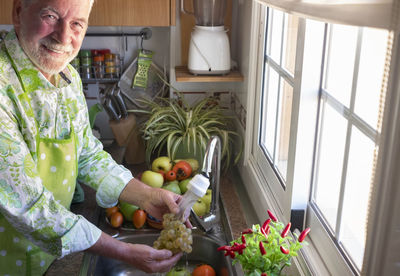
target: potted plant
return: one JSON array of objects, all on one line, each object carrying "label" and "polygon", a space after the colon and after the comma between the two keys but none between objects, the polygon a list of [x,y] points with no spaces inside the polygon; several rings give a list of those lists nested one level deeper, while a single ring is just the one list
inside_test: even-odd
[{"label": "potted plant", "polygon": [[273,276],[282,275],[284,267],[291,265],[291,258],[298,255],[297,252],[302,246],[308,244],[304,240],[307,235],[310,231],[310,228],[306,228],[298,237],[295,233],[295,240],[289,234],[291,223],[285,225],[281,222],[278,222],[275,216],[268,210],[269,217],[262,226],[257,224],[243,231],[238,239],[231,241],[230,246],[223,246],[218,248],[218,251],[224,251],[226,256],[230,256],[233,260],[233,264],[239,262],[246,276]]},{"label": "potted plant", "polygon": [[146,146],[146,162],[150,163],[151,154],[155,153],[160,156],[162,149],[166,151],[171,160],[178,158],[190,158],[195,157],[198,161],[202,160],[208,141],[212,135],[219,135],[222,144],[221,157],[223,161],[223,167],[227,168],[233,159],[234,164],[238,161],[241,155],[242,145],[240,147],[240,152],[233,158],[232,148],[235,141],[235,135],[242,144],[239,134],[232,129],[231,117],[225,115],[222,109],[209,98],[205,98],[190,106],[183,100],[183,96],[176,99],[172,99],[160,98],[156,101],[141,99],[140,101],[149,108],[142,110],[134,110],[135,113],[141,113],[150,116],[142,125],[141,129]]}]

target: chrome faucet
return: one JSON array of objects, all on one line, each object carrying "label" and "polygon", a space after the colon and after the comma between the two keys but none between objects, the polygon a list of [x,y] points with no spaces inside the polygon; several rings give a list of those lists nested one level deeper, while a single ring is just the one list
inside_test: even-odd
[{"label": "chrome faucet", "polygon": [[209,178],[210,182],[209,188],[212,189],[212,200],[210,206],[210,212],[201,218],[196,215],[192,210],[192,216],[198,225],[203,231],[208,232],[212,230],[214,226],[218,224],[220,220],[219,203],[219,195],[220,175],[221,153],[221,142],[219,136],[212,136],[208,142],[201,171],[201,173]]}]

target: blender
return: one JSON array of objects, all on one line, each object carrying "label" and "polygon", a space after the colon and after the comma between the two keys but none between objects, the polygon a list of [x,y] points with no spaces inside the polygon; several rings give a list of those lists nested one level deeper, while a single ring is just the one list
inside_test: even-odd
[{"label": "blender", "polygon": [[183,13],[194,15],[195,19],[195,26],[191,34],[191,38],[189,46],[188,67],[189,72],[196,75],[221,75],[229,73],[231,65],[229,39],[224,24],[224,20],[226,12],[227,2],[226,0],[193,0],[193,6],[194,12],[187,11],[184,6],[184,0],[181,0],[181,9]]}]

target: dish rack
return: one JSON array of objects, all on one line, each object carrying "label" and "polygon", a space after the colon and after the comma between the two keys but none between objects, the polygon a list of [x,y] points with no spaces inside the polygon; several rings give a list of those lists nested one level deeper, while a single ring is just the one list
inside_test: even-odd
[{"label": "dish rack", "polygon": [[135,58],[134,60],[122,74],[118,83],[122,94],[128,101],[126,101],[127,107],[129,109],[145,109],[148,107],[139,101],[141,99],[154,100],[158,97],[163,97],[168,91],[166,71],[165,69],[163,70],[153,62],[151,64],[148,73],[148,80],[146,88],[138,87],[133,86],[133,80],[137,70],[138,66],[138,58]]}]

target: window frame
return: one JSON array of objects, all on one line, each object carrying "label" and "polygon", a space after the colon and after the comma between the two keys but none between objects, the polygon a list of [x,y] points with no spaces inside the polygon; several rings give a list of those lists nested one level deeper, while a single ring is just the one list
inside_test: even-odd
[{"label": "window frame", "polygon": [[[265,156],[267,154],[265,149],[258,147],[261,137],[260,119],[258,115],[261,113],[261,106],[255,104],[253,136],[251,152],[253,159],[253,165],[258,167],[259,177],[263,179],[264,184],[262,188],[272,194],[278,204],[279,211],[287,218],[290,218],[291,202],[291,195],[293,190],[294,160],[296,145],[292,138],[289,142],[288,149],[288,159],[286,175],[286,184],[283,183],[280,173],[274,166]],[[269,66],[273,68],[280,78],[284,79],[293,88],[292,93],[293,93],[290,123],[290,136],[296,135],[292,132],[297,130],[297,119],[295,115],[299,107],[299,94],[295,92],[298,91],[299,82],[296,76],[292,76],[280,65],[268,57],[263,55],[268,42],[265,35],[268,26],[268,19],[266,15],[267,8],[261,7],[259,11],[259,21],[265,22],[259,27],[258,57],[259,60],[256,80],[257,86],[255,96],[251,101],[258,103],[263,102],[263,96],[261,92],[264,86],[264,67],[267,62],[271,62]],[[302,47],[302,43],[297,43],[296,47]],[[295,71],[297,70],[296,66],[300,63],[296,60]],[[301,20],[299,18],[299,25],[302,25]],[[283,59],[281,53],[280,59]]]},{"label": "window frame", "polygon": [[[260,160],[260,153],[255,148],[258,142],[259,136],[260,123],[257,119],[260,112],[259,102],[263,84],[259,79],[264,77],[263,66],[264,62],[265,32],[264,33],[266,23],[263,19],[265,14],[266,7],[261,4],[253,2],[252,19],[252,30],[250,46],[250,62],[248,86],[248,110],[255,110],[248,113],[247,125],[252,126],[251,131],[246,132],[245,149],[243,168],[239,168],[242,176],[247,179],[247,186],[249,194],[252,199],[256,198],[259,201],[255,207],[258,217],[265,218],[265,211],[267,208],[277,213],[278,217],[282,220],[290,220],[290,211],[293,206],[291,194],[299,190],[303,190],[303,198],[310,196],[310,190],[311,176],[309,176],[310,181],[307,185],[303,184],[293,183],[294,176],[300,172],[294,166],[289,170],[289,163],[288,166],[288,173],[286,189],[281,194],[274,189],[274,186],[278,187],[282,185],[275,175],[270,163]],[[330,273],[341,275],[353,275],[356,271],[347,265],[345,252],[340,252],[326,230],[317,219],[319,215],[311,205],[307,203],[305,212],[314,215],[306,221],[311,226],[313,230],[310,234],[311,244],[311,249],[306,251],[312,251],[320,257],[319,263],[309,264],[308,269],[318,267],[327,267]],[[300,62],[304,59],[302,52],[296,59],[296,67],[295,72],[301,71],[299,76],[295,75],[293,91],[294,95],[299,94],[296,89],[303,89],[307,82],[303,77],[301,73],[305,70],[305,65]],[[304,50],[305,25],[299,23],[298,43],[296,53],[302,46]],[[302,157],[295,151],[301,143],[298,141],[290,145],[291,149],[289,152],[292,156],[291,160],[295,161]],[[305,108],[300,106],[300,115],[292,110],[292,116],[302,117],[301,110]],[[301,105],[300,100],[304,95],[298,95],[294,104]],[[297,120],[292,120],[292,128],[297,128]],[[310,93],[314,92],[315,87],[307,87]],[[307,253],[303,251],[303,257],[307,258]],[[314,247],[315,243],[319,244],[318,249]],[[321,258],[325,260],[321,264]],[[321,75],[317,77],[322,80]],[[308,117],[313,118],[315,114]],[[291,180],[293,182],[288,185]]]}]

